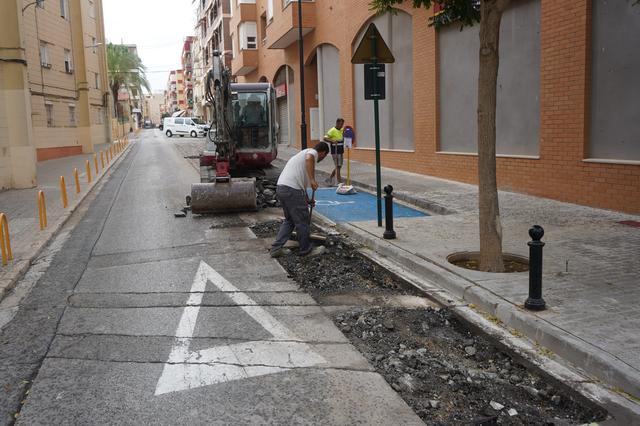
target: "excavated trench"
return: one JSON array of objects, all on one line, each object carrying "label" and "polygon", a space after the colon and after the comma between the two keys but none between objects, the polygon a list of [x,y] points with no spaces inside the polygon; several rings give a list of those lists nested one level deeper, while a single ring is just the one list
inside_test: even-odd
[{"label": "excavated trench", "polygon": [[[300,258],[293,253],[278,259],[289,275],[332,315],[334,322],[375,368],[428,425],[468,424],[481,425],[563,425],[587,423],[606,419],[606,412],[554,380],[524,366],[514,357],[443,308],[426,298],[421,292],[361,254],[347,238],[331,236],[326,242],[327,251],[323,255],[311,258]],[[274,238],[281,222],[273,221],[251,226],[252,231],[260,238]]]}]

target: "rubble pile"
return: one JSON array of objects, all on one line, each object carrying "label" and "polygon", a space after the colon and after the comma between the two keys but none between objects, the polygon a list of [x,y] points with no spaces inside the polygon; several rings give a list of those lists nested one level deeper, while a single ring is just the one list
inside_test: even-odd
[{"label": "rubble pile", "polygon": [[276,182],[269,179],[260,179],[256,181],[256,196],[257,204],[258,208],[280,207],[281,205],[276,195]]},{"label": "rubble pile", "polygon": [[[333,321],[374,367],[427,424],[439,425],[462,424],[489,425],[566,425],[592,422],[606,418],[606,413],[581,399],[576,401],[568,389],[561,389],[540,375],[529,371],[506,353],[491,345],[484,336],[476,334],[452,315],[447,309],[429,308],[414,309],[391,307],[353,305],[340,310],[334,310]],[[330,238],[326,243],[327,251],[324,255],[302,260],[293,254],[277,259],[294,280],[321,304],[333,295],[365,294],[380,295],[404,294],[421,295],[418,291],[365,257],[344,239]]]},{"label": "rubble pile", "polygon": [[517,363],[508,355],[494,348],[481,336],[475,336],[445,309],[387,309],[354,309],[333,318],[336,324],[394,389],[409,403],[419,416],[429,424],[522,425],[566,425],[601,420],[607,414],[586,408],[570,398],[567,392],[555,387]]}]

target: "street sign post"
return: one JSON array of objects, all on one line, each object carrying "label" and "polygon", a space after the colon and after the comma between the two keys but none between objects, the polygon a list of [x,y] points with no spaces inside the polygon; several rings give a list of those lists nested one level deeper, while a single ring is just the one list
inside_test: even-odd
[{"label": "street sign post", "polygon": [[[365,100],[373,99],[374,105],[375,151],[376,155],[376,176],[377,198],[377,218],[378,226],[382,227],[382,200],[380,150],[379,113],[379,99],[385,99],[385,70],[383,64],[396,62],[386,43],[380,34],[375,24],[371,23],[353,56],[351,62],[355,64],[365,64]],[[366,82],[371,82],[371,91],[367,90],[368,86]]]}]

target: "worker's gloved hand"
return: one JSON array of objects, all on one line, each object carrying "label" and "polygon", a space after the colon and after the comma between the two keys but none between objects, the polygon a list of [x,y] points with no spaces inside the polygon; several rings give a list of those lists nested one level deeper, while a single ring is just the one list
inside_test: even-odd
[{"label": "worker's gloved hand", "polygon": [[313,180],[310,184],[311,187],[313,191],[316,191],[317,190],[319,186],[316,180]]}]

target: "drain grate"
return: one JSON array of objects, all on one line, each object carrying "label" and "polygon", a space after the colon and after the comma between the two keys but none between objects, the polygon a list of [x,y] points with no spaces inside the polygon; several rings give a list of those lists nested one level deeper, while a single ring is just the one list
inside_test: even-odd
[{"label": "drain grate", "polygon": [[638,228],[640,228],[640,221],[626,220],[625,221],[621,221],[617,222],[617,223],[633,227]]}]

